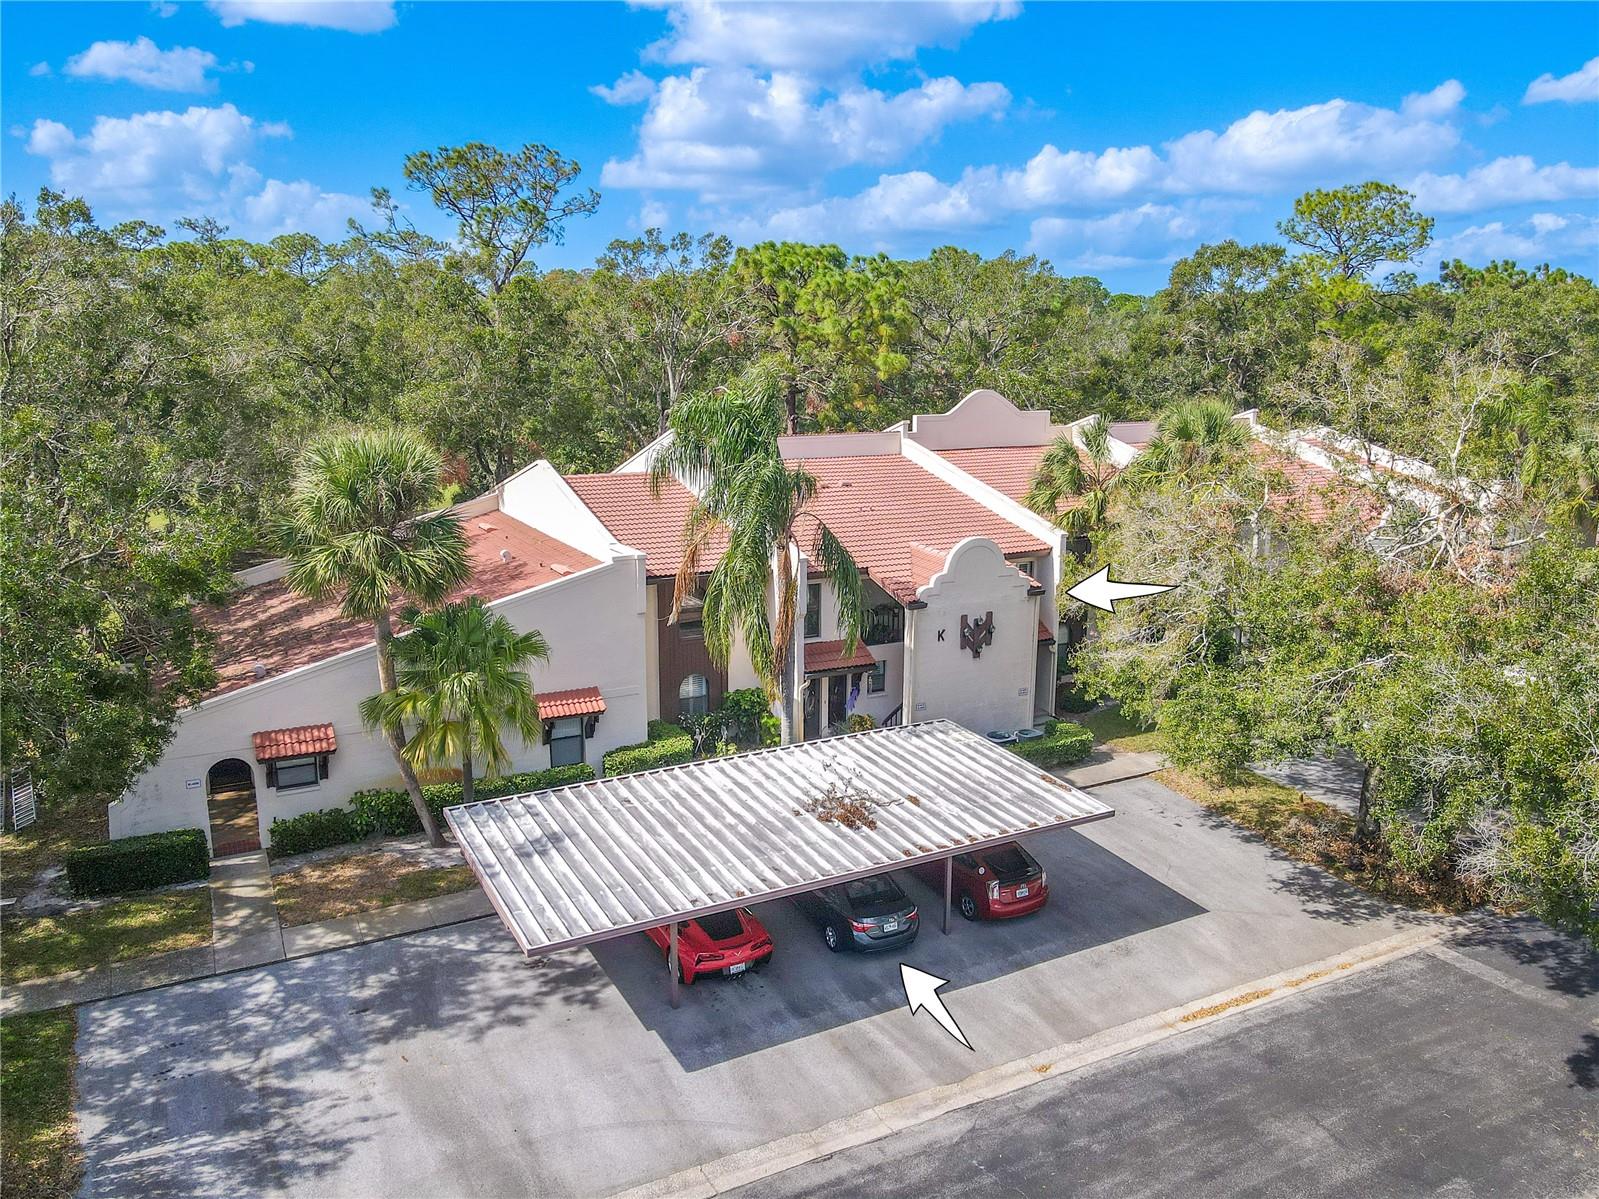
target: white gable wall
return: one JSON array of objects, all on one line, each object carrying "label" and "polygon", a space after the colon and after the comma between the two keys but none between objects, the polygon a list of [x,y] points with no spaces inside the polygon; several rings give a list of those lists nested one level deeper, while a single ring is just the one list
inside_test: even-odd
[{"label": "white gable wall", "polygon": [[[400,786],[400,776],[382,738],[366,733],[357,710],[362,699],[378,690],[374,649],[364,647],[203,702],[180,716],[176,731],[160,760],[107,809],[112,838],[173,829],[209,826],[205,778],[211,766],[226,758],[238,758],[253,768],[261,842],[268,845],[271,821],[308,811],[341,806],[359,789]],[[645,628],[642,559],[625,557],[492,603],[520,630],[539,628],[552,648],[549,665],[533,667],[535,686],[544,692],[598,685],[608,708],[585,747],[585,758],[597,768],[606,750],[645,739],[647,715]],[[254,732],[324,722],[333,723],[339,746],[330,759],[329,777],[315,787],[279,792],[267,789],[265,766],[255,761],[251,738]],[[544,769],[549,763],[549,749],[540,742],[529,746],[510,734],[514,771]]]}]

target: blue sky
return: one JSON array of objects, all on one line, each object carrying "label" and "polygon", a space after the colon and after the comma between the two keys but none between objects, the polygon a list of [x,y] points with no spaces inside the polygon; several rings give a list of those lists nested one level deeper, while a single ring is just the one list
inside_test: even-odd
[{"label": "blue sky", "polygon": [[104,220],[212,215],[250,238],[296,229],[337,237],[376,185],[391,187],[421,228],[450,232],[424,198],[405,192],[399,165],[407,151],[477,139],[509,148],[538,140],[578,160],[603,197],[600,212],[536,255],[540,266],[587,266],[608,241],[646,227],[724,231],[743,243],[775,236],[835,241],[854,251],[918,255],[939,244],[1040,253],[1065,273],[1095,273],[1114,288],[1146,292],[1162,286],[1172,261],[1206,240],[1267,238],[1301,190],[1377,178],[1408,185],[1438,222],[1425,276],[1445,257],[1553,262],[1594,276],[1599,265],[1599,16],[1594,5],[878,4],[477,4],[218,0],[212,3],[0,4],[0,89],[6,129],[0,159],[5,191],[29,198],[43,184],[87,197]]}]

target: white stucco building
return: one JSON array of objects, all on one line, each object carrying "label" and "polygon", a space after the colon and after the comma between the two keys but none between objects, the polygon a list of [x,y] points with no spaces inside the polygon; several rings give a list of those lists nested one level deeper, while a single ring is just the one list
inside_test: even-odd
[{"label": "white stucco building", "polygon": [[[800,574],[800,604],[792,634],[796,737],[815,739],[863,712],[879,725],[945,717],[980,732],[1022,729],[1053,713],[1059,641],[1081,627],[1060,622],[1054,596],[1071,554],[1064,534],[1021,502],[1040,459],[1058,436],[1075,436],[1085,421],[1058,427],[1045,412],[1020,410],[993,391],[976,391],[945,414],[923,415],[881,432],[801,435],[779,439],[781,453],[819,480],[812,511],[847,547],[867,578],[868,620],[862,643],[846,654],[831,580],[812,573],[801,546],[790,547]],[[563,476],[546,462],[534,463],[487,495],[455,508],[467,534],[473,576],[458,594],[478,594],[521,629],[539,629],[551,647],[551,661],[535,670],[545,734],[536,744],[511,744],[516,771],[584,760],[598,768],[607,749],[644,740],[647,721],[714,709],[729,690],[758,685],[746,655],[737,649],[724,670],[710,660],[691,605],[669,622],[693,492],[683,479],[652,488],[647,473],[659,441],[607,474]],[[226,609],[206,615],[219,640],[219,682],[212,694],[182,715],[167,751],[109,809],[113,837],[189,826],[209,829],[214,853],[267,843],[273,819],[344,804],[356,790],[400,783],[385,744],[362,727],[357,706],[378,686],[370,628],[289,591],[279,562],[240,574],[240,590]],[[1113,424],[1112,459],[1125,466],[1153,433],[1148,421]],[[1306,489],[1338,474],[1288,450]]]}]

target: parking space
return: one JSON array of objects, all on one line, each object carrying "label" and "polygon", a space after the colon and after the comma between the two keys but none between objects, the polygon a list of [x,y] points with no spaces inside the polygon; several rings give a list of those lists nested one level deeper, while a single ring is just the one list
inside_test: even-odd
[{"label": "parking space", "polygon": [[[809,1128],[1146,1014],[1387,936],[1421,917],[1392,910],[1218,822],[1149,779],[1104,788],[1117,819],[1028,841],[1049,874],[1054,897],[1042,913],[1009,923],[970,924],[956,917],[946,938],[931,919],[904,960],[953,980],[943,993],[977,1050],[967,1052],[926,1019],[904,1012],[896,955],[830,955],[813,927],[782,901],[758,909],[777,946],[771,969],[746,978],[695,983],[676,1012],[669,1007],[660,952],[640,935],[527,961],[492,919],[95,1004],[80,1009],[80,1111],[89,1162],[84,1194],[527,1194],[600,1195]],[[932,911],[933,891],[904,875],[904,888]]]}]

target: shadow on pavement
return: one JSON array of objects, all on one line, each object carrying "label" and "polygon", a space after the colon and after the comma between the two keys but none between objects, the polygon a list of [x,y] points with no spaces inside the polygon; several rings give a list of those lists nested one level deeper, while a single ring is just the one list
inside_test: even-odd
[{"label": "shadow on pavement", "polygon": [[1029,848],[1048,872],[1051,891],[1049,905],[1034,915],[1004,922],[970,923],[954,914],[949,937],[940,933],[941,897],[905,870],[894,875],[922,910],[922,931],[909,951],[877,955],[829,954],[816,929],[785,900],[755,906],[755,910],[772,935],[777,952],[762,972],[732,979],[706,978],[684,989],[681,1009],[670,1009],[665,964],[658,950],[640,935],[594,945],[591,952],[642,1023],[656,1033],[685,1070],[696,1070],[895,1009],[905,1002],[898,966],[903,961],[952,980],[944,994],[1204,913],[1205,909],[1076,832],[1065,830],[1028,839]]},{"label": "shadow on pavement", "polygon": [[325,1081],[331,1073],[347,1077],[354,1088],[397,1052],[391,1040],[415,1044],[430,1031],[447,1032],[450,1039],[477,1039],[523,1024],[546,1006],[590,1007],[608,984],[586,953],[551,960],[542,968],[526,961],[506,940],[496,918],[87,1005],[79,1011],[79,1110],[90,1165],[81,1194],[154,1196],[241,1194],[276,1188],[315,1194],[315,1178],[336,1168],[357,1143],[389,1134],[380,1118],[356,1114],[368,1105],[342,1103]]}]

